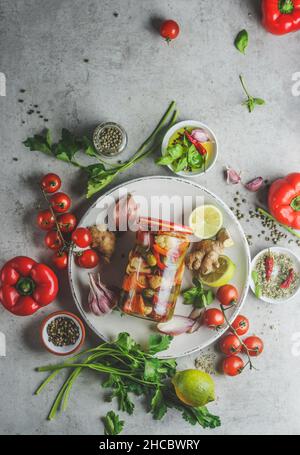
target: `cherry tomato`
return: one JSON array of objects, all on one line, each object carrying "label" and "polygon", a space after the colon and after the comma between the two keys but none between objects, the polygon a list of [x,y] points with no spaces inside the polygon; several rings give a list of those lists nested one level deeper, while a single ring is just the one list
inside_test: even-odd
[{"label": "cherry tomato", "polygon": [[223,353],[228,356],[239,352],[242,350],[242,346],[240,341],[237,336],[233,334],[230,334],[221,339],[220,344],[220,348]]},{"label": "cherry tomato", "polygon": [[66,252],[60,252],[58,251],[57,253],[56,251],[52,257],[52,261],[57,268],[60,269],[66,269],[68,264],[68,256]]},{"label": "cherry tomato", "polygon": [[59,192],[50,197],[50,202],[52,207],[55,212],[60,213],[64,213],[68,211],[71,205],[71,201],[70,197],[66,194],[62,192]]},{"label": "cherry tomato", "polygon": [[226,357],[223,362],[223,370],[224,374],[231,376],[236,376],[242,372],[245,365],[243,360],[238,356],[232,355],[233,356]]},{"label": "cherry tomato", "polygon": [[50,249],[55,250],[53,251],[59,250],[62,246],[63,244],[61,238],[58,233],[59,232],[52,230],[54,231],[49,231],[46,235],[44,241],[46,246]]},{"label": "cherry tomato", "polygon": [[92,241],[92,236],[88,228],[80,227],[73,231],[73,232],[71,237],[73,242],[80,248],[84,248],[89,247]]},{"label": "cherry tomato", "polygon": [[55,219],[51,211],[49,210],[43,210],[37,213],[37,223],[41,230],[48,230],[52,229],[55,225]]},{"label": "cherry tomato", "polygon": [[162,24],[160,28],[160,35],[168,42],[175,39],[179,34],[180,30],[179,26],[177,22],[173,20],[167,20],[162,23]]},{"label": "cherry tomato", "polygon": [[89,268],[87,269],[93,268],[97,266],[99,262],[99,257],[97,253],[93,250],[91,249],[87,249],[77,256],[76,257],[76,261],[77,265],[83,268]]},{"label": "cherry tomato", "polygon": [[244,343],[247,347],[249,351],[249,355],[254,357],[255,356],[259,356],[262,352],[264,348],[264,345],[262,340],[258,337],[254,336],[250,336],[244,340]]},{"label": "cherry tomato", "polygon": [[217,329],[224,324],[225,320],[223,313],[218,309],[212,308],[214,309],[209,309],[205,311],[204,320],[205,325],[206,325],[211,328]]},{"label": "cherry tomato", "polygon": [[75,229],[77,222],[75,215],[74,215],[71,213],[65,213],[61,215],[57,218],[58,224],[62,232],[66,233],[71,232]]},{"label": "cherry tomato", "polygon": [[239,315],[238,315],[232,324],[232,326],[235,330],[237,334],[241,336],[246,334],[248,332],[249,328],[249,321],[245,316]]},{"label": "cherry tomato", "polygon": [[53,193],[59,190],[61,186],[61,180],[59,176],[53,173],[49,173],[44,176],[41,181],[41,188],[47,193]]},{"label": "cherry tomato", "polygon": [[221,304],[225,306],[229,306],[233,304],[236,304],[239,297],[238,292],[238,291],[235,286],[228,284],[219,288],[216,295]]}]

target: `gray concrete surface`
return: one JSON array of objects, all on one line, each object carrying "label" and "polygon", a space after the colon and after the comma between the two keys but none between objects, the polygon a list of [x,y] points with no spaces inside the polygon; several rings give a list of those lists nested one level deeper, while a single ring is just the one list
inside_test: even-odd
[{"label": "gray concrete surface", "polygon": [[[230,206],[236,189],[226,185],[222,175],[224,166],[228,164],[242,170],[245,181],[260,174],[269,179],[299,169],[299,128],[300,98],[291,96],[292,74],[300,70],[299,55],[300,33],[278,38],[265,33],[260,24],[259,1],[243,0],[210,1],[185,0],[65,0],[39,1],[2,0],[0,7],[0,71],[5,73],[7,81],[7,97],[0,97],[1,159],[0,173],[1,241],[1,265],[12,256],[21,254],[43,259],[48,256],[42,244],[42,236],[34,227],[34,219],[39,200],[36,182],[43,173],[52,170],[63,176],[65,190],[72,194],[77,213],[82,213],[91,204],[83,196],[84,181],[77,171],[37,153],[26,151],[21,143],[28,135],[40,131],[46,124],[57,133],[63,126],[79,132],[88,131],[99,121],[110,119],[120,122],[130,134],[129,150],[134,150],[157,121],[171,99],[177,100],[182,118],[195,118],[207,123],[215,130],[220,142],[220,158],[214,170],[198,181],[222,197]],[[273,306],[259,302],[249,295],[244,310],[251,320],[251,331],[264,337],[266,353],[256,361],[258,371],[247,372],[235,379],[215,375],[218,399],[209,409],[222,417],[222,426],[213,432],[189,425],[171,411],[163,422],[155,422],[144,411],[142,404],[138,402],[136,415],[127,418],[124,434],[169,435],[234,434],[300,434],[300,399],[299,390],[300,358],[292,354],[293,338],[300,330],[300,313],[299,298],[286,305]],[[6,334],[8,356],[0,358],[0,434],[102,434],[103,428],[100,419],[112,406],[104,401],[96,376],[82,375],[71,396],[69,410],[53,422],[46,421],[46,416],[59,384],[57,380],[39,398],[32,395],[42,376],[34,371],[35,367],[56,360],[40,346],[38,330],[41,319],[56,308],[75,309],[66,283],[56,303],[30,318],[17,318],[0,308],[0,330]],[[167,17],[177,19],[183,28],[180,38],[168,47],[154,30],[158,19]],[[243,96],[238,78],[240,73],[244,74],[252,94],[266,98],[267,106],[259,107],[251,116],[241,104]],[[148,158],[119,178],[118,183],[133,177],[165,172],[153,165],[153,158]],[[250,35],[250,45],[246,57],[238,53],[232,44],[235,34],[246,27]],[[252,253],[269,244],[263,237],[256,238],[261,229],[259,222],[244,223],[245,230],[255,238]],[[194,357],[179,360],[179,367],[193,367]],[[36,103],[47,124],[36,112],[29,116],[27,112]],[[247,194],[247,210],[255,204],[255,196]],[[88,344],[96,343],[96,339],[89,333]],[[293,243],[291,247],[296,251],[298,247]]]}]

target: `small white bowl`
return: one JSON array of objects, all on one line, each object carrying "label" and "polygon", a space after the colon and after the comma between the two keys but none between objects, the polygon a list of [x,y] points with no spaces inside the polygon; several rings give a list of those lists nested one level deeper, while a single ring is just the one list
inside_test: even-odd
[{"label": "small white bowl", "polygon": [[[255,268],[257,261],[260,257],[266,253],[271,252],[279,254],[284,254],[288,256],[292,259],[295,271],[300,275],[300,260],[290,249],[282,247],[271,247],[263,250],[258,253],[253,259],[251,263],[250,288],[255,295],[255,286],[254,282],[252,278],[252,273]],[[295,290],[294,294],[289,297],[285,299],[274,299],[267,297],[261,295],[260,300],[270,303],[274,304],[285,303],[294,298],[300,289],[300,279],[298,286]]]},{"label": "small white bowl", "polygon": [[[71,354],[78,350],[82,345],[85,339],[85,328],[82,322],[75,314],[65,311],[58,311],[49,315],[43,320],[40,331],[42,342],[45,348],[51,353],[59,356],[63,356]],[[50,323],[58,317],[68,318],[75,322],[79,330],[79,337],[75,344],[60,347],[53,344],[49,339],[47,332],[47,328]]]},{"label": "small white bowl", "polygon": [[174,125],[169,129],[164,137],[162,144],[161,151],[163,157],[166,153],[166,150],[169,144],[170,139],[176,131],[182,128],[187,127],[200,128],[204,130],[209,136],[211,141],[214,146],[212,156],[210,162],[205,171],[202,170],[190,172],[185,171],[175,172],[170,164],[167,166],[171,171],[177,175],[190,178],[198,177],[200,175],[205,174],[212,169],[215,164],[217,160],[219,147],[217,139],[213,131],[206,125],[198,121],[192,120],[184,120]]}]

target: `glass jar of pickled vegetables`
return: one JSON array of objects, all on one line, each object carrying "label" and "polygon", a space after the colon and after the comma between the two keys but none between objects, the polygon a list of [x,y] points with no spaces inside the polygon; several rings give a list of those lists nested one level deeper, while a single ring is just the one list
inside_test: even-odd
[{"label": "glass jar of pickled vegetables", "polygon": [[167,231],[145,231],[139,230],[136,235],[136,243],[129,255],[129,259],[122,287],[122,291],[120,301],[120,309],[125,313],[158,322],[164,322],[170,319],[174,312],[177,298],[180,292],[185,265],[185,256],[190,243],[187,235],[181,232]]}]

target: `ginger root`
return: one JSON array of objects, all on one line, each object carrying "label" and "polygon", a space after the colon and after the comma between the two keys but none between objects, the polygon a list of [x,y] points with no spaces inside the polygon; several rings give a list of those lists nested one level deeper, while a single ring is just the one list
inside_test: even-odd
[{"label": "ginger root", "polygon": [[92,242],[91,247],[97,250],[104,258],[106,262],[110,262],[110,260],[115,250],[116,242],[116,237],[114,233],[107,230],[101,226],[94,225],[89,228],[90,232],[92,236]]},{"label": "ginger root", "polygon": [[226,229],[222,228],[218,233],[215,240],[210,239],[202,240],[195,244],[194,250],[187,257],[186,264],[189,270],[204,275],[214,272],[219,266],[219,257],[224,253],[224,248],[233,245],[230,235]]}]

